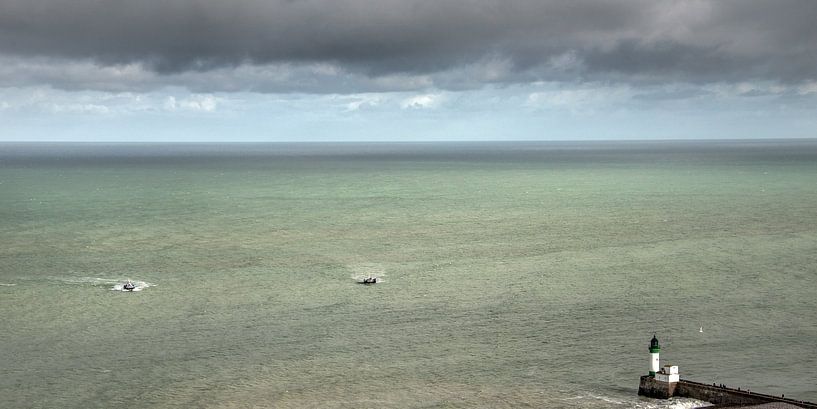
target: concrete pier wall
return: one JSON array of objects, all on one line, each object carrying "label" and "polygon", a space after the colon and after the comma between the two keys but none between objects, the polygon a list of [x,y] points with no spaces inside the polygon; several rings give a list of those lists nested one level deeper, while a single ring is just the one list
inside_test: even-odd
[{"label": "concrete pier wall", "polygon": [[780,397],[733,389],[684,380],[671,384],[657,381],[648,375],[641,377],[638,394],[644,396],[660,399],[667,399],[674,396],[679,397],[691,398],[712,403],[718,405],[738,406],[743,405],[755,405],[776,402],[781,402],[809,409],[817,409],[817,404]]},{"label": "concrete pier wall", "polygon": [[763,394],[704,384],[686,380],[680,380],[675,389],[675,396],[686,397],[709,402],[718,405],[752,405],[776,402],[786,403],[802,407],[802,408],[817,409],[817,404],[784,398],[779,396],[775,396]]},{"label": "concrete pier wall", "polygon": [[654,379],[656,378],[646,375],[641,377],[638,394],[640,395],[658,399],[667,399],[675,395],[675,390],[677,386],[677,383],[670,383],[660,382]]}]

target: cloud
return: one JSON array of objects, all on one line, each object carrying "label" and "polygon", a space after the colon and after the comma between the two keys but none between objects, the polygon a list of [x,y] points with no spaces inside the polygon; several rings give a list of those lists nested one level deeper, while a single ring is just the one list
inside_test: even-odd
[{"label": "cloud", "polygon": [[3,0],[0,4],[0,59],[11,64],[0,67],[0,86],[47,84],[58,88],[133,91],[180,85],[196,92],[239,91],[270,92],[347,93],[428,89],[476,89],[491,84],[528,83],[538,81],[607,81],[632,84],[672,82],[705,83],[763,81],[802,83],[817,81],[817,1],[805,0],[760,1],[624,0],[618,2],[535,0],[382,0],[374,3],[364,0],[148,0],[126,2],[111,0]]},{"label": "cloud", "polygon": [[798,88],[798,92],[800,95],[817,94],[817,81],[810,81],[810,82],[803,84],[799,87]]},{"label": "cloud", "polygon": [[412,96],[401,101],[400,106],[403,109],[426,109],[435,108],[439,106],[442,101],[442,96],[438,94],[425,94],[419,95]]},{"label": "cloud", "polygon": [[218,112],[222,104],[228,107],[236,105],[239,101],[209,94],[200,94],[190,93],[180,89],[168,89],[161,92],[144,93],[85,91],[61,91],[45,87],[29,88],[8,88],[2,94],[3,100],[0,100],[0,110],[19,115],[38,114],[51,114],[71,116],[79,115],[98,116],[104,115],[119,116],[149,114],[193,113],[208,114]]},{"label": "cloud", "polygon": [[202,112],[213,112],[217,109],[218,99],[211,95],[192,95],[188,97],[180,100],[173,96],[168,96],[163,104],[163,108],[168,111],[175,111],[182,110]]},{"label": "cloud", "polygon": [[631,106],[630,101],[633,97],[633,90],[628,86],[593,83],[584,84],[578,87],[566,87],[557,83],[546,83],[539,86],[537,91],[528,94],[523,106],[534,112],[561,112],[573,114],[594,114],[599,111],[605,110],[610,112],[614,112]]},{"label": "cloud", "polygon": [[385,99],[383,96],[376,94],[357,94],[354,95],[338,97],[342,102],[346,112],[358,111],[365,107],[375,107],[380,105]]},{"label": "cloud", "polygon": [[183,87],[195,93],[228,92],[291,93],[296,92],[320,94],[343,94],[390,91],[407,91],[433,87],[434,83],[428,76],[400,74],[393,74],[376,77],[367,77],[358,73],[349,72],[340,67],[317,63],[249,65],[215,68],[205,71],[185,71],[173,73],[158,73],[139,63],[104,65],[86,60],[75,61],[59,60],[44,57],[28,58],[0,56],[0,87],[14,87],[47,85],[64,90],[93,90],[111,92],[146,92],[168,87]]}]

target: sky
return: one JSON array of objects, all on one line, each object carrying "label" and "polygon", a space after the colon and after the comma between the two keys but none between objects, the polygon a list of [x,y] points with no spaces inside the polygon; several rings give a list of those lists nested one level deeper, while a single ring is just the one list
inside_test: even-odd
[{"label": "sky", "polygon": [[0,141],[394,141],[817,138],[817,0],[629,0],[611,1],[563,0],[0,0]]}]

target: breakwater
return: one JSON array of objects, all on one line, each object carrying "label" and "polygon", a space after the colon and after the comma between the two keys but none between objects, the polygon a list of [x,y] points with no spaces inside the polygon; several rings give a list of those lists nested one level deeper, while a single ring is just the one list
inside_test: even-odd
[{"label": "breakwater", "polygon": [[817,409],[817,404],[784,397],[752,392],[748,390],[735,389],[724,386],[706,384],[682,379],[677,382],[662,382],[649,375],[645,375],[641,377],[638,394],[644,396],[661,399],[667,399],[671,397],[683,397],[706,401],[719,406],[735,406],[756,405],[775,402],[785,403],[809,409]]}]

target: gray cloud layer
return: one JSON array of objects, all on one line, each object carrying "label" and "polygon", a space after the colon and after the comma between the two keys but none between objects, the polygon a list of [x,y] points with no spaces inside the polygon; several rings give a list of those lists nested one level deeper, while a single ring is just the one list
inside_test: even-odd
[{"label": "gray cloud layer", "polygon": [[[625,0],[621,1],[471,0],[136,0],[0,0],[0,57],[18,65],[0,71],[0,85],[39,81],[60,87],[105,88],[120,80],[125,88],[194,83],[207,90],[208,75],[228,82],[231,86],[212,84],[212,89],[238,90],[327,92],[411,88],[431,85],[446,88],[474,88],[485,84],[536,81],[616,81],[630,83],[678,81],[697,83],[763,80],[789,82],[817,80],[817,0],[741,1]],[[91,69],[86,79],[76,72],[63,78],[42,67],[51,64],[87,65],[122,74],[95,86]],[[242,67],[256,67],[246,80],[230,78],[229,72]],[[45,74],[30,71],[33,64],[40,67]],[[133,71],[135,65],[138,72],[120,73],[121,66]],[[331,83],[346,80],[345,86]]]}]

